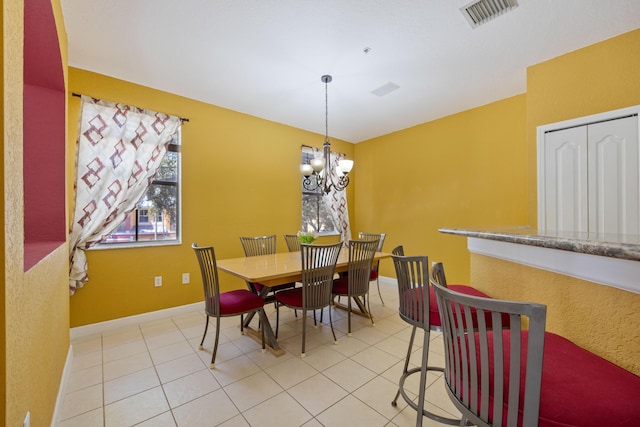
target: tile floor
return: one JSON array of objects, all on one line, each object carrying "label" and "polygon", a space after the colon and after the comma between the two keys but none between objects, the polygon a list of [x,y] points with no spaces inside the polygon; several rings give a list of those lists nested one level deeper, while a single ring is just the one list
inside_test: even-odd
[{"label": "tile floor", "polygon": [[[239,332],[239,317],[223,319],[215,370],[209,370],[215,327],[213,320],[205,342],[205,350],[197,350],[204,328],[204,312],[196,311],[82,338],[72,341],[74,355],[58,427],[129,426],[159,427],[170,426],[188,427],[211,426],[414,426],[417,414],[399,397],[397,408],[391,405],[402,370],[411,329],[397,314],[397,293],[394,280],[381,278],[381,292],[386,304],[381,304],[374,282],[371,287],[371,301],[375,324],[360,316],[352,316],[352,335],[348,337],[346,311],[331,309],[338,342],[334,345],[326,311],[323,324],[314,328],[312,318],[308,315],[306,358],[300,358],[302,319],[286,308],[281,309],[279,344],[287,351],[277,358],[269,351],[262,353],[260,343]],[[445,416],[460,416],[446,394],[441,374],[429,372],[426,407]],[[432,332],[429,365],[444,366],[441,336]],[[412,358],[412,367],[421,360],[422,333],[418,332]],[[407,389],[417,391],[418,374],[407,380]],[[266,309],[275,327],[275,311],[270,304]],[[424,418],[424,426],[443,426],[427,418]]]}]

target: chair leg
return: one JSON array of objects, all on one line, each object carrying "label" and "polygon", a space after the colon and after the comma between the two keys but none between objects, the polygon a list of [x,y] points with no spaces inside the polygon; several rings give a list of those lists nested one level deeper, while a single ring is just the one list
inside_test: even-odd
[{"label": "chair leg", "polygon": [[200,351],[204,349],[203,345],[207,332],[209,324],[209,315],[206,315],[206,320],[204,333],[200,344],[199,347]]},{"label": "chair leg", "polygon": [[244,335],[244,316],[242,313],[240,316],[241,323],[240,321],[240,329],[241,335]]},{"label": "chair leg", "polygon": [[337,346],[338,343],[334,330],[333,326],[331,312],[331,308],[329,304],[328,308],[329,307],[328,311],[329,313],[329,318],[331,329],[333,336],[334,340],[334,344],[336,344]]},{"label": "chair leg", "polygon": [[[302,312],[303,329],[302,330],[302,348],[301,357],[303,358],[305,357],[305,353],[306,333],[306,309],[303,309]],[[315,311],[314,309],[314,313],[315,315]]]},{"label": "chair leg", "polygon": [[[403,375],[407,373],[411,354],[414,340],[416,332],[416,326],[413,326],[409,343],[407,353],[403,370]],[[399,398],[400,394],[400,388],[399,388],[392,402],[391,401],[392,406],[397,406],[397,399]]]},{"label": "chair leg", "polygon": [[[262,346],[262,350],[263,354],[266,350],[265,341],[265,334],[264,327],[261,327],[261,336]],[[262,319],[262,320],[261,324],[264,325],[266,321],[266,313],[265,313],[263,308],[262,308],[259,315]]]},{"label": "chair leg", "polygon": [[214,344],[212,357],[210,367],[210,369],[214,369],[215,365],[215,360],[217,352],[220,330],[220,316],[216,317],[216,331],[215,340]]},{"label": "chair leg", "polygon": [[422,353],[423,353],[421,369],[420,386],[419,390],[418,399],[417,416],[416,427],[422,426],[424,411],[426,388],[426,384],[429,344],[430,334],[425,330]]},{"label": "chair leg", "polygon": [[368,309],[369,316],[373,327],[375,325],[372,312],[371,310],[370,301],[370,297],[367,293],[366,295],[362,297],[365,298]]},{"label": "chair leg", "polygon": [[276,325],[275,336],[276,340],[278,338],[279,324],[279,308],[280,304],[277,302],[275,303],[276,311]]},{"label": "chair leg", "polygon": [[350,336],[352,335],[351,328],[351,312],[352,308],[351,297],[348,296],[348,319],[348,336]]},{"label": "chair leg", "polygon": [[376,278],[377,286],[379,295],[382,305],[385,305],[380,291],[379,278]]}]

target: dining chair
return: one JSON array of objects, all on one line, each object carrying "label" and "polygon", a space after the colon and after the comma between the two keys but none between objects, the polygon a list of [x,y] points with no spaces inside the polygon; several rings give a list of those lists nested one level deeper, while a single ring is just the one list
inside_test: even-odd
[{"label": "dining chair", "polygon": [[[315,310],[321,310],[325,307],[331,307],[333,278],[342,243],[338,242],[334,244],[300,244],[302,276],[301,282],[303,286],[292,289],[277,292],[275,297],[278,302],[276,306],[276,331],[279,325],[279,308],[281,304],[293,309],[302,310],[302,344],[301,357],[305,357],[306,333],[306,314],[308,310],[314,311],[314,323],[315,321]],[[331,312],[329,308],[329,320],[335,343],[337,341],[332,322]]]},{"label": "dining chair", "polygon": [[288,248],[289,252],[295,252],[300,251],[300,240],[297,234],[284,234],[284,238]]},{"label": "dining chair", "polygon": [[[240,316],[240,331],[244,334],[244,314],[251,313],[258,313],[264,320],[264,299],[247,289],[242,289],[220,292],[220,286],[214,248],[210,246],[198,246],[195,241],[191,246],[194,250],[201,270],[204,292],[206,321],[203,336],[199,347],[200,351],[204,349],[203,345],[209,325],[209,317],[216,318],[216,332],[210,368],[214,369],[220,334],[220,317]],[[263,352],[265,349],[265,340],[264,329],[261,327],[262,345]]]},{"label": "dining chair", "polygon": [[[408,405],[417,411],[416,426],[422,426],[423,415],[438,422],[451,425],[457,425],[461,420],[446,417],[436,414],[425,409],[425,400],[427,371],[443,371],[443,367],[428,366],[428,359],[430,339],[430,331],[434,329],[434,325],[430,321],[430,316],[426,315],[430,307],[429,290],[429,265],[427,256],[409,256],[399,255],[404,253],[402,246],[398,246],[391,252],[397,278],[399,299],[399,317],[413,327],[411,333],[402,374],[399,380],[398,390],[391,404],[397,407],[397,399],[401,395]],[[424,333],[421,364],[417,367],[409,369],[410,358],[417,329],[422,329]],[[405,389],[405,383],[408,377],[419,372],[420,377],[417,401],[414,402]]]},{"label": "dining chair", "polygon": [[350,240],[348,243],[348,266],[347,273],[334,280],[332,291],[333,296],[343,296],[347,297],[348,327],[348,335],[351,336],[351,324],[352,298],[362,298],[368,309],[368,314],[373,326],[374,322],[370,307],[369,290],[370,280],[369,279],[373,261],[378,244],[378,239],[371,240]]},{"label": "dining chair", "polygon": [[403,256],[405,255],[403,246],[401,245],[399,245],[392,249],[392,255]]},{"label": "dining chair", "polygon": [[[359,232],[358,238],[361,240],[370,240],[374,238],[378,238],[379,240],[378,246],[376,250],[377,252],[381,252],[383,247],[384,242],[386,237],[386,233],[382,233],[378,234],[373,233]],[[379,278],[379,266],[380,262],[379,260],[372,263],[372,269],[370,275],[370,281],[376,280],[379,297],[384,306],[384,302],[380,291]]]},{"label": "dining chair", "polygon": [[[271,235],[257,236],[246,237],[248,236],[239,237],[242,245],[246,257],[275,254],[276,252],[276,234]],[[247,282],[248,287],[257,294],[262,295],[266,303],[270,303],[277,304],[275,297],[275,294],[279,291],[292,288],[297,285],[294,283],[287,283],[271,287],[265,292],[263,284],[256,282]],[[246,324],[252,319],[248,318]]]}]

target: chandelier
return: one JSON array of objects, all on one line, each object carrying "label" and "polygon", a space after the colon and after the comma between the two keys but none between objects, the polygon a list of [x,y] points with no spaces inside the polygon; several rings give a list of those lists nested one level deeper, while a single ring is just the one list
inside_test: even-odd
[{"label": "chandelier", "polygon": [[341,159],[335,169],[335,175],[331,173],[330,152],[331,152],[328,134],[328,98],[327,91],[328,83],[332,81],[331,75],[322,75],[321,80],[325,85],[325,140],[323,146],[323,157],[311,159],[309,164],[304,164],[300,165],[300,172],[304,176],[303,183],[303,187],[309,191],[314,191],[320,189],[326,193],[330,192],[332,188],[338,191],[344,190],[349,185],[349,179],[348,175],[353,167],[353,160]]}]

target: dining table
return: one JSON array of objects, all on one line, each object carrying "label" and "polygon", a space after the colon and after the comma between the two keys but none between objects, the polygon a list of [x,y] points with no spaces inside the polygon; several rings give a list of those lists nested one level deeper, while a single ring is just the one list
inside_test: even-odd
[{"label": "dining table", "polygon": [[[282,252],[266,255],[222,259],[217,261],[218,269],[248,282],[259,283],[263,285],[259,293],[264,298],[269,291],[271,287],[287,283],[299,282],[302,278],[301,253],[297,252]],[[272,353],[279,356],[285,353],[278,344],[273,329],[267,319],[262,326],[265,333],[265,344]],[[340,252],[336,266],[336,273],[342,273],[348,271],[349,257],[349,249],[343,248]],[[354,298],[358,310],[354,309],[351,311],[357,314],[369,316],[364,303],[360,298]],[[245,323],[245,330],[248,335],[257,340],[261,340],[261,334]],[[391,254],[377,251],[374,256],[374,261],[390,258]],[[335,307],[347,309],[345,305],[333,302]]]}]

